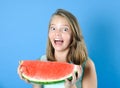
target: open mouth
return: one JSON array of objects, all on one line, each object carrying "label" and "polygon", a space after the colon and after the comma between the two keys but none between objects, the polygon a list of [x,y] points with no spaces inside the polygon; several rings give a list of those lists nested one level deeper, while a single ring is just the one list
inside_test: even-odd
[{"label": "open mouth", "polygon": [[64,41],[61,39],[55,39],[54,42],[56,45],[62,45]]}]

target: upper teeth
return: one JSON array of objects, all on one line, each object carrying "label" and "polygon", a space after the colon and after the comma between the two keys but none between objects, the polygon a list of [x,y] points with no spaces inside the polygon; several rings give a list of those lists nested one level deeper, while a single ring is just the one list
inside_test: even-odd
[{"label": "upper teeth", "polygon": [[60,39],[54,39],[57,40],[62,40]]}]

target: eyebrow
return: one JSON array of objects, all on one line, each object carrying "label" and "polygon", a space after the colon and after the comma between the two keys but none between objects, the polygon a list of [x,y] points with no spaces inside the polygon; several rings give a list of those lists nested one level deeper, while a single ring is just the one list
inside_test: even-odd
[{"label": "eyebrow", "polygon": [[[66,24],[64,25],[59,25],[61,26],[65,26],[69,27],[70,26]],[[56,25],[54,24],[50,24],[50,26],[52,25]]]}]

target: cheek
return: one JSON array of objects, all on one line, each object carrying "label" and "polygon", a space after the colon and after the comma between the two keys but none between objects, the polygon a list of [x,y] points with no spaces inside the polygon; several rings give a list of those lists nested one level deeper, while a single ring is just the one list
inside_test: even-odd
[{"label": "cheek", "polygon": [[53,37],[54,35],[51,33],[49,33],[48,36],[50,40],[51,43],[53,39]]},{"label": "cheek", "polygon": [[50,33],[49,32],[48,36],[51,41],[52,34]]},{"label": "cheek", "polygon": [[70,35],[65,35],[64,37],[66,41],[66,42],[70,43],[72,39],[72,36]]}]

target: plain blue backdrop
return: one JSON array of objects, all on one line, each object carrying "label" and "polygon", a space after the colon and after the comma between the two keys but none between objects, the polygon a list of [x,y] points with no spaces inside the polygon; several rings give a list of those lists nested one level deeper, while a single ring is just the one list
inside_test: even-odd
[{"label": "plain blue backdrop", "polygon": [[48,28],[48,24],[51,15],[56,9],[61,8],[65,9],[73,13],[77,18],[80,24],[85,41],[88,49],[89,57],[94,61],[96,68],[98,80],[98,88],[120,88],[120,59],[119,61],[120,53],[120,1],[118,0],[76,0],[72,1],[68,0],[42,0],[44,1],[36,0],[0,0],[0,88],[32,88],[31,84],[29,84],[21,80],[20,79],[17,73],[17,69],[19,60],[34,60],[39,57],[43,54],[45,54],[46,48],[47,36]]}]

